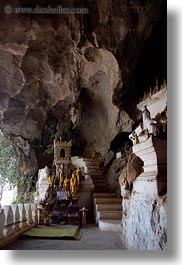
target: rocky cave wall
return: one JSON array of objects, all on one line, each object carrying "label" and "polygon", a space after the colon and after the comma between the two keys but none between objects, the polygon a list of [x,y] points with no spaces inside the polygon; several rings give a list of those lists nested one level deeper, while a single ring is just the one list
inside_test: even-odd
[{"label": "rocky cave wall", "polygon": [[139,182],[134,182],[134,185],[131,197],[123,200],[123,212],[122,225],[123,229],[122,233],[125,239],[127,245],[129,249],[146,250],[167,250],[167,195],[160,197],[155,192],[155,187],[149,184],[148,180],[144,180]]},{"label": "rocky cave wall", "polygon": [[37,176],[37,169],[52,164],[53,155],[48,151],[53,138],[62,136],[66,139],[73,139],[73,155],[91,156],[94,152],[106,154],[113,139],[121,132],[131,132],[133,124],[140,120],[141,116],[136,107],[138,100],[143,94],[155,81],[156,77],[161,81],[166,77],[165,66],[164,45],[166,36],[164,31],[166,6],[165,1],[130,1],[107,0],[79,1],[38,1],[39,6],[55,6],[59,4],[70,7],[77,6],[88,8],[88,14],[49,14],[45,15],[5,13],[4,8],[8,3],[13,6],[33,7],[37,6],[37,1],[1,1],[0,8],[1,15],[0,32],[0,128],[16,147],[18,156],[20,176]]}]

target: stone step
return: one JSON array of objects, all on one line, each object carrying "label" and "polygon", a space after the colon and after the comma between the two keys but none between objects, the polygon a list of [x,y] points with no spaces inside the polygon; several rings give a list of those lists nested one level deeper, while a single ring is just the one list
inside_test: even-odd
[{"label": "stone step", "polygon": [[104,219],[117,220],[121,220],[122,218],[122,212],[121,210],[119,211],[98,211],[98,212],[97,214],[99,219]]},{"label": "stone step", "polygon": [[95,188],[100,189],[100,188],[103,189],[101,188],[107,189],[108,187],[109,186],[105,183],[94,183]]},{"label": "stone step", "polygon": [[92,164],[89,163],[89,165],[87,162],[86,167],[89,169],[100,169],[98,170],[102,169],[104,169],[99,166],[100,165]]},{"label": "stone step", "polygon": [[96,169],[100,169],[99,165],[91,164],[86,164],[87,169],[92,169],[92,168]]},{"label": "stone step", "polygon": [[96,173],[98,174],[91,174],[89,175],[93,178],[101,178],[106,179],[106,176],[104,174],[98,173],[100,174]]},{"label": "stone step", "polygon": [[93,176],[91,174],[91,177],[93,181],[96,180],[105,180],[106,182],[107,178],[105,176],[101,175]]},{"label": "stone step", "polygon": [[104,174],[104,171],[98,170],[89,170],[89,168],[87,172],[91,175],[94,174],[99,174],[97,175],[101,174]]},{"label": "stone step", "polygon": [[104,179],[92,179],[94,183],[106,183],[106,180]]},{"label": "stone step", "polygon": [[89,175],[94,177],[97,176],[105,176],[105,173],[101,172],[89,172],[88,170],[88,173]]},{"label": "stone step", "polygon": [[88,161],[89,160],[85,161],[83,162],[85,162],[87,166],[98,166],[99,168],[100,162],[101,161],[90,161],[92,160]]},{"label": "stone step", "polygon": [[92,168],[101,169],[101,167],[97,164],[95,164],[95,163],[91,165],[90,162],[87,166],[87,168]]},{"label": "stone step", "polygon": [[95,198],[104,198],[109,197],[107,198],[116,197],[116,193],[109,192],[107,193],[95,193],[94,191],[93,196]]},{"label": "stone step", "polygon": [[109,192],[108,188],[99,188],[95,187],[94,192],[97,193],[105,193]]},{"label": "stone step", "polygon": [[97,184],[101,183],[99,184],[106,184],[104,185],[108,186],[107,181],[108,180],[98,179],[96,180],[92,179],[93,183],[97,185]]},{"label": "stone step", "polygon": [[93,181],[102,180],[106,182],[107,182],[107,179],[103,176],[99,176],[95,177],[91,177]]},{"label": "stone step", "polygon": [[115,197],[117,198],[97,198],[96,196],[95,200],[96,204],[112,204],[119,203],[117,204],[122,203],[122,199],[120,198]]},{"label": "stone step", "polygon": [[100,161],[100,157],[93,157],[95,158],[88,157],[84,157],[84,161]]},{"label": "stone step", "polygon": [[108,184],[105,182],[107,181],[103,182],[95,182],[93,181],[94,186],[97,187],[107,187],[108,189]]},{"label": "stone step", "polygon": [[104,169],[97,167],[99,166],[87,166],[87,169],[90,170],[102,170]]},{"label": "stone step", "polygon": [[83,160],[87,163],[91,163],[90,162],[94,164],[98,164],[102,161],[98,160],[89,159],[85,159]]},{"label": "stone step", "polygon": [[106,180],[106,177],[104,176],[91,176],[91,177],[93,180],[100,179]]},{"label": "stone step", "polygon": [[97,164],[94,164],[90,165],[92,164],[87,164],[87,168],[92,169],[92,168],[95,169],[102,169],[103,171],[103,167],[101,167]]},{"label": "stone step", "polygon": [[108,186],[106,185],[96,185],[98,184],[95,185],[94,183],[95,189],[100,190],[99,192],[101,192],[101,190],[104,191],[102,190],[106,190],[107,193],[108,190]]},{"label": "stone step", "polygon": [[101,176],[96,176],[98,177],[91,177],[93,181],[102,180],[104,180],[106,183],[107,179],[105,177]]},{"label": "stone step", "polygon": [[104,219],[100,219],[98,224],[99,228],[103,231],[107,231],[121,233],[122,231],[122,221],[120,220],[114,220]]},{"label": "stone step", "polygon": [[99,211],[119,211],[123,208],[122,207],[121,203],[110,204],[106,203],[107,204],[103,203],[101,204],[96,204],[96,210]]},{"label": "stone step", "polygon": [[104,176],[102,172],[89,172],[88,170],[88,174],[90,174],[92,176]]},{"label": "stone step", "polygon": [[91,176],[92,174],[95,175],[105,175],[105,173],[101,171],[89,171],[88,169],[88,172]]},{"label": "stone step", "polygon": [[87,169],[90,170],[102,170],[103,172],[104,169],[97,166],[92,166],[94,165],[90,166],[91,165],[87,166]]},{"label": "stone step", "polygon": [[108,187],[108,186],[106,182],[107,181],[101,182],[95,182],[93,181],[95,186],[100,187]]}]

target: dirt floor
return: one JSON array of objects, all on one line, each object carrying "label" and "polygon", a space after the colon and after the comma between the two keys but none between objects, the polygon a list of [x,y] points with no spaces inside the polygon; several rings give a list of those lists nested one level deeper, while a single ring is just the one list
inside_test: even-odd
[{"label": "dirt floor", "polygon": [[126,248],[123,243],[121,239],[121,236],[117,233],[101,231],[96,225],[90,225],[92,224],[88,225],[85,225],[87,226],[81,228],[81,232],[82,234],[80,240],[76,240],[48,239],[39,239],[21,238],[21,237],[15,242],[5,247],[6,250],[126,250]]}]

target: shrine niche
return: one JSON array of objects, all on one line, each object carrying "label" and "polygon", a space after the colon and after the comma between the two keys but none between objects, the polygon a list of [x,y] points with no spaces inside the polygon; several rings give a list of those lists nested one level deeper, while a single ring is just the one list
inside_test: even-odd
[{"label": "shrine niche", "polygon": [[62,141],[61,137],[60,140],[54,140],[54,159],[55,165],[60,166],[61,164],[68,165],[71,161],[71,149],[72,143],[71,139],[68,143],[67,141]]}]

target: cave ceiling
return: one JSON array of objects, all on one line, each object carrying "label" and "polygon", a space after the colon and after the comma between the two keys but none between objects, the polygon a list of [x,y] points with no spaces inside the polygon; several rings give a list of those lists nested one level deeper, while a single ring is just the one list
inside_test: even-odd
[{"label": "cave ceiling", "polygon": [[[125,0],[55,1],[22,1],[1,1],[0,6],[1,17],[0,22],[0,127],[3,132],[22,153],[32,168],[41,167],[50,162],[52,156],[46,152],[53,139],[61,136],[65,139],[73,139],[73,155],[89,155],[93,152],[106,153],[112,140],[121,132],[131,132],[133,126],[141,117],[135,106],[145,91],[155,84],[157,78],[160,83],[166,78],[166,1]],[[4,8],[8,5],[15,7],[22,7],[49,6],[54,7],[60,5],[70,7],[84,7],[88,9],[88,14],[25,14],[7,13]]]}]

